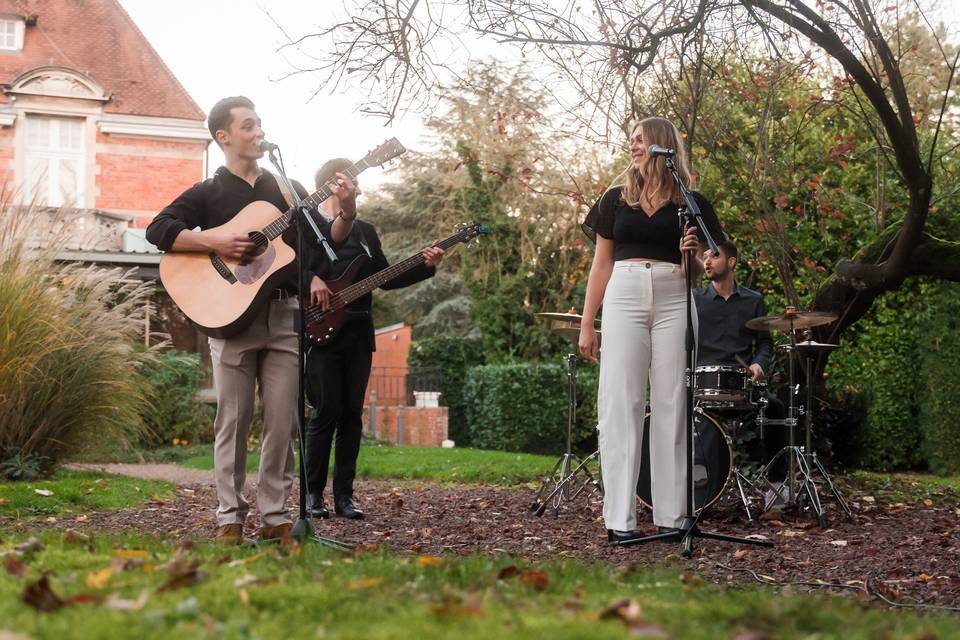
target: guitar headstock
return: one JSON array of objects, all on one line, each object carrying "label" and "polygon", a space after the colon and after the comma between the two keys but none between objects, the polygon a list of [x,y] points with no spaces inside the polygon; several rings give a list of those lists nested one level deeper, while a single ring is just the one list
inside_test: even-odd
[{"label": "guitar headstock", "polygon": [[462,242],[472,246],[479,242],[479,236],[490,234],[490,228],[484,225],[477,223],[460,223],[455,226],[455,229]]},{"label": "guitar headstock", "polygon": [[379,166],[388,161],[401,155],[408,150],[395,137],[386,141],[367,153],[362,160],[368,167]]}]

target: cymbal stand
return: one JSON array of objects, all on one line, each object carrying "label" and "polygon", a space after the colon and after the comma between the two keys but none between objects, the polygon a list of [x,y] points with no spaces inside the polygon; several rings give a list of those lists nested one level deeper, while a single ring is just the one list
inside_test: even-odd
[{"label": "cymbal stand", "polygon": [[812,470],[819,473],[827,487],[849,519],[853,518],[851,510],[825,467],[819,459],[816,451],[812,445],[813,397],[813,385],[811,379],[813,368],[813,358],[809,354],[805,358],[805,369],[807,385],[807,393],[805,417],[805,440],[807,461]]},{"label": "cymbal stand", "polygon": [[595,459],[599,464],[599,449],[582,460],[572,452],[572,435],[576,414],[577,356],[571,353],[567,355],[568,400],[566,450],[554,467],[550,474],[543,479],[530,510],[536,516],[542,516],[548,507],[552,507],[554,516],[558,518],[560,505],[564,500],[572,501],[586,491],[591,495],[595,493],[603,496],[603,488],[599,474],[595,477],[589,467]]},{"label": "cymbal stand", "polygon": [[[782,420],[763,419],[761,426],[786,426],[788,430],[788,445],[775,454],[759,474],[757,483],[767,486],[776,496],[764,505],[765,512],[779,502],[788,507],[800,507],[800,495],[806,495],[819,527],[826,527],[828,523],[825,509],[820,499],[814,478],[815,471],[820,474],[846,514],[851,518],[851,512],[823,466],[812,450],[812,385],[809,379],[811,372],[809,357],[806,362],[807,386],[806,405],[797,406],[796,398],[799,394],[799,386],[795,381],[795,361],[799,354],[796,341],[796,328],[791,320],[789,334],[790,338],[789,357],[789,398],[787,418]],[[787,456],[789,463],[788,475],[784,484],[777,486],[770,481],[769,472],[782,456]],[[805,447],[796,443],[796,428],[799,414],[805,416]]]}]

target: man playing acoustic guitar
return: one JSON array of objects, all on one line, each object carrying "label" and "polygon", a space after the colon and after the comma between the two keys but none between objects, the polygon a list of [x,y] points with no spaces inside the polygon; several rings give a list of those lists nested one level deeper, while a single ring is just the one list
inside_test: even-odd
[{"label": "man playing acoustic guitar", "polygon": [[[295,319],[298,308],[296,273],[292,267],[248,326],[230,338],[209,338],[217,400],[217,412],[214,424],[214,460],[218,500],[216,540],[228,544],[240,544],[249,505],[243,495],[248,435],[254,412],[254,392],[258,382],[263,412],[263,428],[257,497],[261,520],[260,539],[289,539],[292,525],[286,501],[292,487],[294,459],[292,444],[296,429],[299,366]],[[273,174],[258,167],[264,133],[252,102],[243,96],[220,99],[211,110],[207,121],[211,135],[224,152],[226,162],[211,177],[186,190],[156,216],[147,229],[146,238],[163,251],[196,252],[240,260],[255,249],[248,235],[217,230],[254,201],[267,201],[281,211],[288,209],[286,194]],[[325,226],[325,232],[337,243],[348,237],[350,223],[339,220]],[[355,216],[352,186],[337,186],[334,191],[344,210]],[[283,233],[286,244],[295,248],[295,225]],[[293,183],[301,197],[308,195],[301,185]],[[209,299],[209,306],[223,301]]]},{"label": "man playing acoustic guitar", "polygon": [[[353,501],[353,484],[362,431],[362,410],[375,344],[373,321],[371,315],[372,295],[366,294],[347,306],[346,311],[352,319],[329,345],[311,347],[308,353],[306,388],[313,410],[306,429],[308,512],[312,517],[330,517],[324,502],[323,494],[327,479],[332,442],[336,433],[335,460],[333,478],[333,505],[338,516],[359,520],[364,514]],[[330,307],[331,293],[325,282],[339,278],[358,257],[365,261],[357,274],[358,279],[367,277],[389,267],[377,233],[370,223],[356,219],[355,205],[349,208],[340,196],[335,195],[321,204],[320,209],[336,221],[345,221],[352,226],[345,241],[331,236],[338,260],[331,261],[315,242],[308,240],[305,259],[310,283],[311,303],[326,310]],[[445,253],[440,247],[427,247],[421,251],[425,263],[403,273],[382,285],[384,289],[402,288],[433,276]],[[328,160],[315,175],[317,189],[337,177],[344,182],[343,170],[352,164],[347,158]]]}]

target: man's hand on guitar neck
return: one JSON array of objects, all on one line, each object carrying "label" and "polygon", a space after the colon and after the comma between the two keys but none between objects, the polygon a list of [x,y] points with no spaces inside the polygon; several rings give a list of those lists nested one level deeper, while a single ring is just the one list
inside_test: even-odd
[{"label": "man's hand on guitar neck", "polygon": [[424,256],[426,266],[435,268],[439,266],[442,260],[444,253],[443,249],[435,246],[431,246],[423,249],[420,253]]},{"label": "man's hand on guitar neck", "polygon": [[246,234],[240,234],[229,232],[209,230],[199,232],[184,230],[177,235],[172,247],[173,251],[213,251],[221,256],[240,260],[248,252],[254,248],[254,244]]}]

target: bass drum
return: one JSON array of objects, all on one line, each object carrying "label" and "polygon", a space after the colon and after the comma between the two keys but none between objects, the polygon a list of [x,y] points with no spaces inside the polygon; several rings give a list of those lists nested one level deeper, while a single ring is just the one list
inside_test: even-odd
[{"label": "bass drum", "polygon": [[[695,415],[694,482],[695,506],[696,510],[709,507],[720,498],[731,476],[733,455],[731,440],[713,416],[696,409]],[[652,509],[649,431],[650,416],[649,411],[644,418],[640,476],[638,481],[637,494],[642,504],[646,507]]]}]

